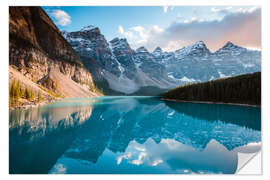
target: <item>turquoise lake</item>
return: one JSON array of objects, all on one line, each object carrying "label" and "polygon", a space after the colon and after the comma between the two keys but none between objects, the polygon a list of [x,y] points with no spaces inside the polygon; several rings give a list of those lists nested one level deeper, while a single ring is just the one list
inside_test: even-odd
[{"label": "turquoise lake", "polygon": [[255,153],[261,150],[261,108],[231,105],[170,102],[160,100],[154,97],[130,97],[113,96],[109,97],[89,98],[75,98],[67,99],[47,105],[25,110],[14,110],[9,112],[9,173],[14,174],[45,174],[49,173],[72,174],[194,174],[212,173],[233,174],[238,170],[239,153]]}]

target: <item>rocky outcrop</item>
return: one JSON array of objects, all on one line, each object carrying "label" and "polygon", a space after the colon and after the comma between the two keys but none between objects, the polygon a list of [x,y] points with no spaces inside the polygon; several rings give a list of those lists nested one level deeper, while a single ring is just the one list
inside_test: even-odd
[{"label": "rocky outcrop", "polygon": [[[94,86],[91,74],[85,69],[79,56],[72,47],[66,40],[61,33],[42,8],[38,7],[9,7],[9,64],[14,66],[24,76],[32,81],[55,93],[62,97],[74,97],[74,93],[70,92],[70,90],[75,88],[77,93],[75,97],[85,97],[98,96],[98,94],[91,92]],[[44,81],[46,79],[51,82],[49,87]],[[62,91],[66,87],[71,87],[69,91]],[[56,84],[58,84],[58,88],[56,88]]]},{"label": "rocky outcrop", "polygon": [[88,26],[83,28],[79,31],[69,33],[65,32],[64,31],[63,35],[68,41],[72,46],[77,53],[86,60],[89,58],[91,58],[95,60],[101,68],[119,77],[121,73],[115,58],[112,58],[112,54],[108,43],[105,38],[100,32],[99,28],[92,26]]},{"label": "rocky outcrop", "polygon": [[136,75],[137,71],[136,70],[135,64],[133,58],[133,57],[135,54],[134,50],[132,50],[128,43],[126,39],[124,39],[114,38],[114,39],[110,41],[110,48],[113,55],[117,60],[119,63],[119,67],[120,71],[128,78],[133,80]]},{"label": "rocky outcrop", "polygon": [[50,19],[42,8],[38,7],[9,7],[9,26],[10,44],[14,44],[18,47],[29,48],[34,48],[39,50],[48,56],[48,58],[56,60],[78,64],[82,64],[77,53],[73,50],[70,44],[66,42],[66,40],[62,37],[61,33],[55,25]]}]

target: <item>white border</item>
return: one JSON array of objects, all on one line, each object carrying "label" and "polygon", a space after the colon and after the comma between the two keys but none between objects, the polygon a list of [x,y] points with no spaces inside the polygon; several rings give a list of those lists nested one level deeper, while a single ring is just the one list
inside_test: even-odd
[{"label": "white border", "polygon": [[270,5],[268,0],[262,1],[264,0],[76,0],[6,0],[5,2],[1,1],[1,8],[0,12],[1,24],[0,32],[1,38],[0,37],[1,43],[0,74],[1,86],[0,90],[1,100],[1,121],[0,129],[2,143],[0,156],[1,158],[1,165],[0,169],[1,175],[1,179],[11,178],[43,179],[47,179],[49,176],[39,175],[8,175],[8,98],[8,20],[8,6],[21,5],[27,6],[34,5],[38,5],[43,6],[47,5],[52,6],[69,6],[74,5],[78,6],[97,5],[101,6],[106,5],[137,6],[152,6],[175,5],[197,5],[195,6],[203,5],[207,6],[228,5],[260,5],[262,8],[262,137],[263,151],[262,156],[264,160],[263,163],[263,176],[226,175],[221,176],[219,175],[193,175],[189,176],[167,175],[154,176],[148,175],[141,175],[137,176],[133,175],[114,175],[110,176],[106,175],[94,175],[88,176],[76,175],[70,176],[56,175],[52,175],[48,178],[66,178],[68,179],[83,178],[87,179],[92,178],[128,179],[149,178],[155,178],[159,179],[170,178],[174,179],[185,178],[200,178],[210,180],[208,179],[225,178],[225,179],[232,178],[240,178],[249,179],[247,178],[258,179],[265,178],[269,179],[270,170],[269,169],[270,165],[269,164],[270,159],[268,154],[270,154],[269,147],[270,118],[269,115],[270,105],[269,101],[270,91],[269,85],[270,71],[269,69],[270,65],[269,47],[270,35],[269,17],[270,19]]},{"label": "white border", "polygon": [[196,6],[201,5],[260,5],[261,0],[42,0],[9,0],[9,5],[46,5],[53,6],[58,5],[77,6],[98,5],[103,6],[101,5],[110,6],[119,6],[117,5],[126,6],[154,6],[175,5],[192,5]]}]

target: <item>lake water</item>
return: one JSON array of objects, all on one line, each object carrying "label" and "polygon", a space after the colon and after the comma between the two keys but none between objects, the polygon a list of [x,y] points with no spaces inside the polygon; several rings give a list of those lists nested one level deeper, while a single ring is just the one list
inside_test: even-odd
[{"label": "lake water", "polygon": [[14,110],[9,112],[9,171],[16,174],[49,173],[112,174],[116,173],[123,174],[143,174],[147,173],[154,174],[164,174],[171,173],[175,174],[204,173],[224,173],[228,174],[235,173],[239,167],[239,160],[240,154],[257,153],[261,147],[261,109],[259,108],[230,105],[167,102],[151,97],[115,97],[68,99],[48,105],[24,110]]}]

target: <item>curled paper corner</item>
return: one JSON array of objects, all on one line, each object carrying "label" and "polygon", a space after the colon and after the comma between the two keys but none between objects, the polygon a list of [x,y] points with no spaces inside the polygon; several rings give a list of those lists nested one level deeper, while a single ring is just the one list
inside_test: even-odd
[{"label": "curled paper corner", "polygon": [[262,174],[261,157],[261,151],[254,153],[238,153],[238,164],[236,174],[248,175],[249,174],[258,175]]}]

